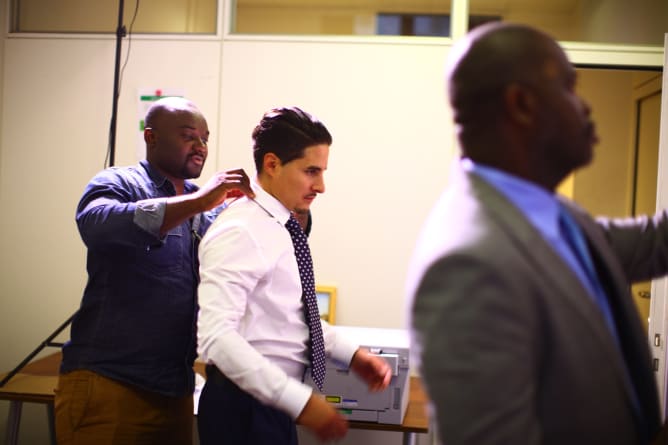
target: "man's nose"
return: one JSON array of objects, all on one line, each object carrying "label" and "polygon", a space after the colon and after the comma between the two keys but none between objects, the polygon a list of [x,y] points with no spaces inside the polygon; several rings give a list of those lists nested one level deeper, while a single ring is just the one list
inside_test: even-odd
[{"label": "man's nose", "polygon": [[321,176],[314,184],[313,188],[315,192],[320,193],[324,193],[325,191],[325,182],[323,177]]},{"label": "man's nose", "polygon": [[203,149],[206,151],[208,148],[207,141],[206,141],[203,139],[198,137],[195,141],[195,147],[198,147]]}]

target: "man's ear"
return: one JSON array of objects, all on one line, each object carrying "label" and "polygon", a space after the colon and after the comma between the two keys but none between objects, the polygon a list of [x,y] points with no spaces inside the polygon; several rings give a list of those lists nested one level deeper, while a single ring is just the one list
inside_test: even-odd
[{"label": "man's ear", "polygon": [[152,144],[155,142],[156,136],[151,127],[146,127],[143,134],[144,140],[147,145]]},{"label": "man's ear", "polygon": [[522,85],[516,83],[512,83],[505,88],[503,96],[504,104],[508,118],[520,125],[529,125],[534,121],[537,109],[538,102],[534,92],[530,89]]},{"label": "man's ear", "polygon": [[272,177],[281,165],[281,161],[275,154],[270,152],[265,154],[263,160],[263,171]]}]

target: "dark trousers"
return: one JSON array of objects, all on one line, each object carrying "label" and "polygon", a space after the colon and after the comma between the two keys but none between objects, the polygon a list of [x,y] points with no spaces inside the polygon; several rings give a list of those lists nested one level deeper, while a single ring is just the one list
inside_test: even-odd
[{"label": "dark trousers", "polygon": [[198,410],[198,430],[201,445],[298,445],[297,434],[295,422],[286,414],[274,408],[264,405],[238,387],[228,379],[214,366],[208,365],[206,369],[207,373],[207,380],[200,396]]}]

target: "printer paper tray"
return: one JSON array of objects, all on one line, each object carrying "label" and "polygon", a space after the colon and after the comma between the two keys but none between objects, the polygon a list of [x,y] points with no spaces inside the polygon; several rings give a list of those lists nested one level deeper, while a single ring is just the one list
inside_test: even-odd
[{"label": "printer paper tray", "polygon": [[352,421],[364,421],[378,423],[378,411],[372,410],[340,409],[339,412],[349,420]]}]

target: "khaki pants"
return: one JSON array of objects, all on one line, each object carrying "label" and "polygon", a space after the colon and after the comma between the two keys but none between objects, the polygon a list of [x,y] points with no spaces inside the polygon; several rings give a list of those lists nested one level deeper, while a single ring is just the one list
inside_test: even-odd
[{"label": "khaki pants", "polygon": [[178,398],[166,397],[109,379],[87,370],[78,370],[60,375],[55,400],[55,425],[57,444],[62,445],[160,445],[168,444],[193,445],[193,396]]}]

